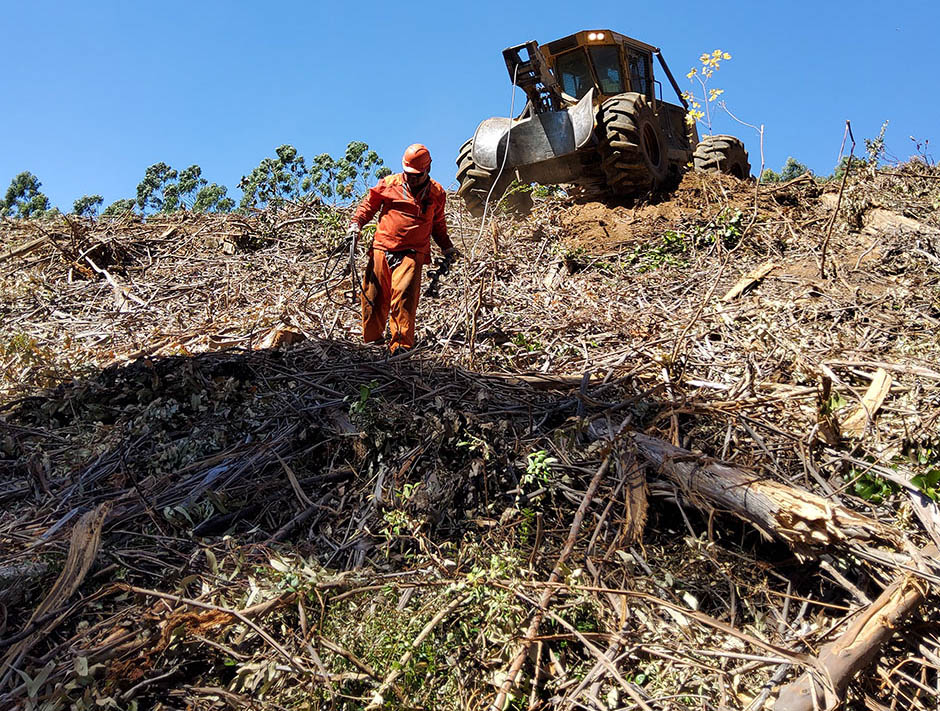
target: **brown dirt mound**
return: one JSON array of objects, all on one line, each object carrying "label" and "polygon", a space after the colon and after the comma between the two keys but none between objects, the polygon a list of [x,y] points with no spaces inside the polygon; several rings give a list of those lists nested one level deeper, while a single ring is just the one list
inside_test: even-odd
[{"label": "brown dirt mound", "polygon": [[660,201],[649,203],[638,202],[634,205],[610,205],[598,202],[590,202],[572,205],[561,218],[566,242],[571,249],[582,249],[590,254],[602,254],[623,245],[646,241],[678,225],[710,221],[720,212],[753,209],[754,197],[753,184],[725,176],[705,176],[695,173],[687,173],[673,193],[660,197]]}]

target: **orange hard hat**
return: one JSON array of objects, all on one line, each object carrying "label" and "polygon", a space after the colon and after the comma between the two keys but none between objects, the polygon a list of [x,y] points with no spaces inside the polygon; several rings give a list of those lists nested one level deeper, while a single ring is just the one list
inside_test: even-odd
[{"label": "orange hard hat", "polygon": [[410,173],[422,173],[429,170],[431,163],[431,157],[427,148],[422,144],[415,143],[409,146],[405,151],[402,160],[403,171]]}]

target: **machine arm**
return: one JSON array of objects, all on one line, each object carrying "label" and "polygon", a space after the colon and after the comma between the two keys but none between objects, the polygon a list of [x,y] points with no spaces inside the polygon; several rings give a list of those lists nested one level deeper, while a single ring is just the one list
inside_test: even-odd
[{"label": "machine arm", "polygon": [[[548,66],[537,42],[531,41],[504,50],[503,55],[511,78],[515,78],[515,84],[524,90],[536,113],[559,110],[564,107],[561,95],[561,88]],[[524,50],[528,59],[521,58]]]},{"label": "machine arm", "polygon": [[657,57],[680,101],[683,107],[688,110],[688,104],[671,71],[665,61],[659,48],[655,48],[653,52]]}]

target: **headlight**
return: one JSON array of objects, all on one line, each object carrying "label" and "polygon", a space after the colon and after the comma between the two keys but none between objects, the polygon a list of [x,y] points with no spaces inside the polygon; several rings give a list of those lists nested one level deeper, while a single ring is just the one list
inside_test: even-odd
[{"label": "headlight", "polygon": [[588,34],[588,37],[589,41],[593,41],[597,39],[598,38],[597,33],[593,32],[592,32]]}]

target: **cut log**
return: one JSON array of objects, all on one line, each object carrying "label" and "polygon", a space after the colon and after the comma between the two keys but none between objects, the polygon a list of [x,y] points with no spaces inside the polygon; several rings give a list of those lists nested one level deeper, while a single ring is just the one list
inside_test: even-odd
[{"label": "cut log", "polygon": [[[729,512],[749,522],[770,538],[783,541],[799,554],[810,554],[822,548],[873,548],[872,543],[884,544],[911,556],[912,565],[936,571],[937,548],[932,546],[918,553],[901,533],[826,499],[799,488],[786,485],[763,476],[674,446],[660,439],[634,432],[633,437],[640,455],[658,466],[661,474],[678,485],[688,500],[699,505]],[[846,689],[855,674],[872,661],[883,643],[889,639],[898,624],[925,600],[927,583],[915,573],[907,572],[890,586],[852,622],[840,638],[822,649],[813,669],[783,689],[773,711],[812,711],[818,708],[830,711],[840,705]]]},{"label": "cut log", "polygon": [[0,255],[0,263],[12,258],[28,254],[41,246],[50,239],[44,235],[19,246],[8,250]]},{"label": "cut log", "polygon": [[635,432],[633,438],[641,455],[659,468],[663,475],[678,484],[692,502],[706,500],[709,507],[727,511],[749,522],[769,538],[784,541],[798,554],[809,554],[814,550],[831,546],[840,547],[848,541],[866,543],[882,542],[900,551],[908,550],[910,546],[900,533],[834,502],[802,489],[783,484],[756,472],[748,471],[672,445],[665,441]]},{"label": "cut log", "polygon": [[19,603],[35,581],[48,573],[50,567],[48,563],[40,561],[26,561],[0,567],[0,605],[11,606]]},{"label": "cut log", "polygon": [[[910,574],[905,574],[888,587],[875,601],[859,614],[837,640],[823,647],[817,659],[817,673],[807,672],[783,688],[774,706],[774,711],[812,711],[816,708],[833,709],[842,703],[847,686],[854,676],[873,661],[882,645],[892,636],[898,624],[924,601],[928,585]],[[921,552],[924,558],[935,558],[939,552],[934,545]]]}]

